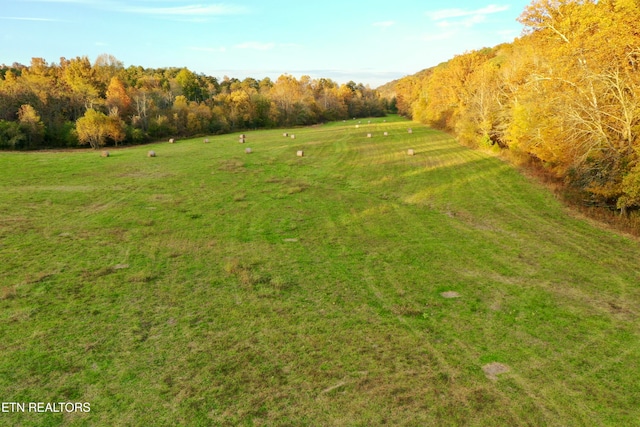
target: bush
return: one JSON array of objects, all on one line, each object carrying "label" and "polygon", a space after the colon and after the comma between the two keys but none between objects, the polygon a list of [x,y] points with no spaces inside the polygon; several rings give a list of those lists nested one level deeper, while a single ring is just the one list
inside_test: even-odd
[{"label": "bush", "polygon": [[0,120],[0,149],[24,149],[27,139],[26,135],[22,131],[19,123],[2,120]]}]

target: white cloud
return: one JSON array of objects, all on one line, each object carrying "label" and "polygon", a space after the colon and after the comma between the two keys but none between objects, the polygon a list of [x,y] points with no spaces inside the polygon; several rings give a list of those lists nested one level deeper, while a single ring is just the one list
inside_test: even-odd
[{"label": "white cloud", "polygon": [[436,25],[440,28],[445,29],[466,28],[470,28],[477,24],[482,23],[486,21],[486,15],[472,15],[465,19],[454,21],[445,20],[439,21]]},{"label": "white cloud", "polygon": [[238,49],[248,49],[264,51],[273,49],[276,45],[273,43],[264,43],[252,41],[248,41],[250,42],[246,42],[239,44],[235,45],[234,47]]},{"label": "white cloud", "polygon": [[476,19],[480,17],[485,17],[488,15],[503,12],[509,9],[510,5],[496,5],[492,4],[476,10],[469,10],[457,8],[445,9],[426,12],[426,15],[435,21],[467,17],[472,17]]}]

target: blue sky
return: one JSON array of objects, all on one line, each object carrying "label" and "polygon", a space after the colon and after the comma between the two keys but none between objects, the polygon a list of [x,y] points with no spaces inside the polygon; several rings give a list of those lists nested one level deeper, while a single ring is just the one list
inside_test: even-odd
[{"label": "blue sky", "polygon": [[437,64],[466,51],[512,41],[523,29],[516,19],[530,1],[491,2],[474,0],[463,1],[371,0],[363,1],[331,0],[312,1],[258,0],[225,0],[221,2],[204,0],[0,0],[0,64],[29,63],[32,57],[42,57],[48,62],[59,62],[60,57],[88,56],[92,62],[101,53],[111,54],[123,62],[125,66],[138,65],[145,67],[187,67],[194,72],[215,76],[273,78],[285,73],[296,76],[327,77],[342,84],[351,80],[374,87]]}]

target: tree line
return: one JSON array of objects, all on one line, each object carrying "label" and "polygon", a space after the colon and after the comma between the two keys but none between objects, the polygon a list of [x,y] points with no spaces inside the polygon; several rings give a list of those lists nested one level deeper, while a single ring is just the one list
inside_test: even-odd
[{"label": "tree line", "polygon": [[59,63],[48,63],[42,58],[33,58],[29,66],[18,64],[0,66],[0,149],[33,149],[89,145],[95,148],[106,145],[133,144],[169,137],[184,137],[205,134],[216,134],[248,129],[303,125],[348,118],[385,115],[388,103],[375,90],[352,81],[341,85],[329,79],[312,79],[305,75],[298,79],[286,73],[276,80],[247,78],[242,80],[225,77],[220,81],[214,77],[194,73],[186,68],[144,68],[140,66],[124,67],[123,63],[111,55],[102,54],[92,63],[87,57],[61,58]]},{"label": "tree line", "polygon": [[437,66],[400,80],[380,91],[393,92],[399,112],[416,120],[453,133],[466,144],[498,147],[536,162],[549,172],[586,194],[590,203],[609,206],[623,211],[640,208],[640,145],[638,136],[640,122],[640,0],[534,0],[518,18],[525,28],[522,36],[511,43],[465,53]]}]

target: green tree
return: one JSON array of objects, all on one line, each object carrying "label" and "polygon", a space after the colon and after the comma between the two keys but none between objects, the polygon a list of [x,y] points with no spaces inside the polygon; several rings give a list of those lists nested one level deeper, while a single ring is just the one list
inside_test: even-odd
[{"label": "green tree", "polygon": [[0,148],[7,149],[18,149],[23,148],[23,144],[26,139],[26,137],[22,132],[18,123],[12,121],[0,120]]}]

